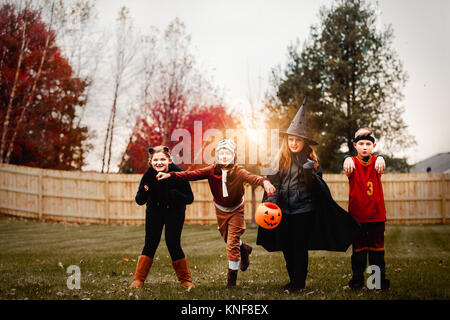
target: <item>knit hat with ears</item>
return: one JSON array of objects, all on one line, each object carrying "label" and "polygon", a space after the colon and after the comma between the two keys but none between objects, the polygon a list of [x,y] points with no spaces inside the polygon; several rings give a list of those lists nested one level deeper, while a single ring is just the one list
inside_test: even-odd
[{"label": "knit hat with ears", "polygon": [[217,160],[217,156],[220,150],[222,149],[226,149],[230,151],[233,155],[233,157],[235,156],[236,152],[236,146],[234,142],[232,140],[228,139],[223,139],[225,140],[220,141],[215,150],[216,158]]}]

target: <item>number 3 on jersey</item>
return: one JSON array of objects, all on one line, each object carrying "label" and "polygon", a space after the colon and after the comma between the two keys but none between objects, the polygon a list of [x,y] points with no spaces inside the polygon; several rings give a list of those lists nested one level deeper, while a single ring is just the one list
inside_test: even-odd
[{"label": "number 3 on jersey", "polygon": [[367,191],[367,195],[372,196],[373,194],[373,183],[372,181],[368,181],[367,184],[368,188]]}]

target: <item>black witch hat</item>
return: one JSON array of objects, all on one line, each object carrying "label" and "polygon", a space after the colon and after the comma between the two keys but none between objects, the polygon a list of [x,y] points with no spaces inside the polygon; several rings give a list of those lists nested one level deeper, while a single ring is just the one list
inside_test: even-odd
[{"label": "black witch hat", "polygon": [[312,139],[308,133],[306,122],[306,103],[307,99],[305,97],[302,105],[298,111],[296,115],[292,121],[287,131],[280,132],[280,134],[291,135],[299,137],[303,139],[310,145],[317,145],[318,143]]}]

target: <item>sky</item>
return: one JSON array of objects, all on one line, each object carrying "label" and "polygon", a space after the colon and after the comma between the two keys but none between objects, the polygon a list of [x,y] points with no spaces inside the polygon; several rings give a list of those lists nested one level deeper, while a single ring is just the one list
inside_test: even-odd
[{"label": "sky", "polygon": [[[302,43],[308,38],[311,26],[319,24],[319,10],[322,5],[329,7],[333,0],[227,0],[96,0],[100,25],[113,26],[118,13],[122,5],[128,7],[135,26],[143,32],[153,25],[163,31],[171,21],[178,17],[185,24],[187,32],[191,35],[194,54],[198,63],[210,72],[216,85],[223,89],[226,103],[234,109],[249,108],[249,101],[260,101],[269,86],[270,71],[277,66],[284,66],[287,60],[287,46],[298,40]],[[391,24],[394,31],[394,38],[392,46],[396,51],[409,77],[403,92],[404,98],[400,103],[405,109],[403,116],[408,126],[408,132],[414,136],[418,145],[405,153],[410,165],[441,152],[450,152],[450,84],[450,0],[378,0],[379,28]]]}]

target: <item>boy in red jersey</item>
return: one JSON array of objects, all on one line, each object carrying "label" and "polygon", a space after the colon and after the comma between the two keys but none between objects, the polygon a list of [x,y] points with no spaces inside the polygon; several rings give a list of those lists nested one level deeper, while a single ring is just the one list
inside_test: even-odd
[{"label": "boy in red jersey", "polygon": [[381,279],[377,288],[382,290],[389,289],[390,285],[390,281],[385,277],[384,240],[386,213],[381,180],[381,176],[384,171],[385,163],[383,157],[371,154],[375,146],[375,139],[371,130],[367,128],[362,128],[355,133],[355,138],[353,144],[358,154],[356,157],[346,157],[344,164],[344,170],[349,180],[349,203],[348,212],[361,224],[362,232],[352,244],[353,249],[351,259],[353,277],[349,282],[349,286],[354,289],[358,289],[364,287],[364,274],[368,254],[369,265],[379,267]]}]

